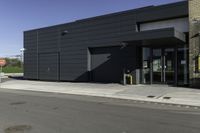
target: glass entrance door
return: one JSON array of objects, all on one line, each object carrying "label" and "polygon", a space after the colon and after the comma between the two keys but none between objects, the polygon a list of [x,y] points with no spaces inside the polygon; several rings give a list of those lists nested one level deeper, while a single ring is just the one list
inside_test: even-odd
[{"label": "glass entrance door", "polygon": [[153,49],[152,52],[152,73],[153,83],[161,83],[162,81],[162,72],[163,74],[162,67],[163,69],[162,64],[162,49]]},{"label": "glass entrance door", "polygon": [[142,51],[143,55],[142,54],[143,62],[143,67],[142,65],[143,70],[142,81],[144,84],[150,84],[151,82],[151,49],[149,48],[144,47]]},{"label": "glass entrance door", "polygon": [[152,77],[152,83],[159,84],[170,84],[174,83],[175,71],[175,61],[174,63],[175,55],[175,49],[173,48],[152,48],[152,65],[151,69],[152,74],[151,79]]},{"label": "glass entrance door", "polygon": [[175,61],[174,63],[175,53],[174,55],[175,51],[173,48],[166,48],[165,50],[164,48],[164,52],[163,59],[164,59],[163,63],[164,67],[163,72],[164,70],[163,82],[167,83],[168,84],[172,84],[174,82],[175,68]]}]

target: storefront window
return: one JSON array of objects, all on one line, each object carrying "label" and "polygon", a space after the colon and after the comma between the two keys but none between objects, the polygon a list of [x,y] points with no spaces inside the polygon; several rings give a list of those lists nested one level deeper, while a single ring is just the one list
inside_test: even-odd
[{"label": "storefront window", "polygon": [[188,83],[188,56],[187,58],[188,52],[188,48],[178,48],[177,55],[178,53],[177,57],[178,57],[177,61],[178,73],[178,85],[187,85]]},{"label": "storefront window", "polygon": [[151,55],[150,52],[150,48],[145,48],[144,46],[143,51],[143,69],[142,80],[144,84],[149,83],[150,83],[150,59]]}]

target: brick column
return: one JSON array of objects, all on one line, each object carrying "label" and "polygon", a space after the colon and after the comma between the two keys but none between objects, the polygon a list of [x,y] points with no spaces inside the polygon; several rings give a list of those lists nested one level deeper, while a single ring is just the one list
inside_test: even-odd
[{"label": "brick column", "polygon": [[199,33],[200,29],[200,0],[188,0],[189,6],[189,24],[190,29],[189,34],[189,73],[190,85],[193,86],[197,86],[199,84],[200,86],[200,74],[197,70],[198,67],[197,66],[198,64],[197,59],[200,54],[200,37],[196,35]]}]

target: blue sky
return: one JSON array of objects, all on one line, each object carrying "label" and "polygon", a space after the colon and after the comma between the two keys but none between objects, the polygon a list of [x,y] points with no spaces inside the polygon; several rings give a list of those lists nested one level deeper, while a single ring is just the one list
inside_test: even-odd
[{"label": "blue sky", "polygon": [[23,31],[31,29],[63,23],[69,22],[80,19],[85,18],[121,11],[150,5],[156,5],[175,2],[184,0],[0,0],[0,19],[1,17],[0,24],[0,57],[15,55],[20,54],[20,50],[23,46]]}]

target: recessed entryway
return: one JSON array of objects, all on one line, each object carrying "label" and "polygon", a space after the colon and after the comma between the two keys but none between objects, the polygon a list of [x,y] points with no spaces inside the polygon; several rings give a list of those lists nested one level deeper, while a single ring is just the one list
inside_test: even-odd
[{"label": "recessed entryway", "polygon": [[174,84],[175,80],[175,66],[176,68],[175,61],[175,48],[143,48],[143,83],[163,84]]}]

